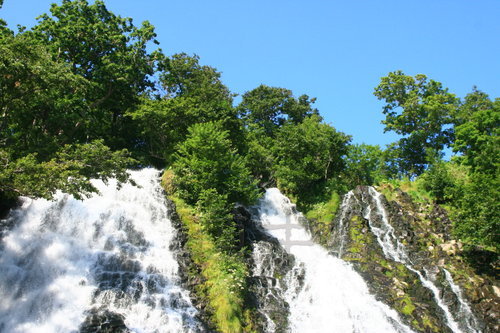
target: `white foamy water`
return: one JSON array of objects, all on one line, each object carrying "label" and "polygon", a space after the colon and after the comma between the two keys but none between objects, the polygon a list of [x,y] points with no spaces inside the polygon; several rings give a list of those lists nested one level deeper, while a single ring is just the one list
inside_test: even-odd
[{"label": "white foamy water", "polygon": [[159,183],[159,171],[152,169],[130,172],[138,187],[126,184],[118,191],[115,180],[106,185],[99,181],[94,182],[101,194],[82,201],[76,200],[71,196],[60,193],[56,195],[55,201],[37,200],[25,200],[23,207],[16,211],[12,218],[18,219],[16,226],[2,240],[0,252],[0,332],[14,333],[19,332],[75,332],[86,317],[86,311],[92,308],[106,309],[124,316],[126,326],[134,332],[199,332],[199,325],[195,318],[196,312],[189,298],[189,293],[179,285],[178,266],[173,253],[169,248],[175,233],[167,216],[167,209]]},{"label": "white foamy water", "polygon": [[[376,300],[374,296],[370,294],[366,284],[359,274],[355,272],[349,264],[329,254],[326,250],[312,242],[309,233],[299,224],[300,213],[295,212],[294,207],[287,198],[280,193],[278,189],[268,189],[264,197],[260,202],[258,208],[260,221],[270,234],[280,239],[283,233],[279,226],[293,226],[293,230],[300,227],[284,245],[289,246],[291,254],[295,255],[296,265],[285,278],[286,286],[280,286],[284,289],[283,294],[290,307],[289,326],[289,332],[306,333],[334,332],[339,333],[363,332],[367,333],[396,332],[412,332],[409,328],[400,321],[397,313],[386,305]],[[305,273],[302,283],[294,273],[303,269]],[[263,256],[260,252],[258,256],[254,255],[257,267]]]}]

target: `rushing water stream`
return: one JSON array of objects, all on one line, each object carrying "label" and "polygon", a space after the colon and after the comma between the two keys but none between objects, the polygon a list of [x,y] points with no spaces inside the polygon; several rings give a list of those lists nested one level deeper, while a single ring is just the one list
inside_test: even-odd
[{"label": "rushing water stream", "polygon": [[[276,189],[268,189],[258,208],[258,218],[263,227],[272,235],[279,239],[282,244],[295,256],[296,261],[295,266],[285,278],[285,283],[281,287],[283,296],[289,305],[290,314],[289,319],[289,331],[298,333],[317,332],[371,332],[375,333],[388,332],[411,332],[411,330],[400,321],[396,312],[377,300],[371,295],[365,282],[347,263],[329,254],[325,249],[311,242],[308,232],[300,225],[299,220],[302,214],[295,212],[294,205]],[[254,260],[257,268],[254,274],[262,274],[259,263],[263,260],[264,254],[257,250],[254,255]],[[271,321],[268,326],[269,333],[275,330]],[[302,274],[296,274],[302,269],[304,278],[299,278]]]},{"label": "rushing water stream", "polygon": [[168,247],[176,233],[167,217],[167,210],[159,182],[158,170],[146,169],[131,173],[138,187],[126,184],[119,190],[113,180],[108,186],[99,181],[94,182],[101,193],[81,202],[65,194],[58,193],[54,201],[25,199],[23,207],[12,213],[10,219],[16,219],[16,227],[5,236],[0,246],[0,332],[10,333],[21,332],[76,332],[91,309],[106,310],[123,316],[125,325],[133,332],[191,332],[200,331],[200,326],[195,317],[197,312],[191,304],[188,292],[179,285],[178,267],[174,252]]}]

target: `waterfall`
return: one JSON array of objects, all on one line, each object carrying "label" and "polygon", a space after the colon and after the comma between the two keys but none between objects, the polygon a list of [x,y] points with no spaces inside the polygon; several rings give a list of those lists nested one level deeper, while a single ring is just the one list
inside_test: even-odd
[{"label": "waterfall", "polygon": [[352,202],[353,200],[358,201],[351,190],[344,197],[341,204],[340,209],[340,215],[338,218],[338,228],[334,232],[333,239],[338,240],[338,241],[333,252],[336,253],[339,258],[342,256],[344,249],[347,230],[347,226],[345,222],[347,210],[348,207],[353,204]]},{"label": "waterfall", "polygon": [[[400,321],[397,313],[386,305],[378,301],[371,295],[365,282],[352,268],[349,264],[331,255],[324,249],[313,242],[308,232],[301,225],[302,215],[295,211],[294,205],[276,189],[268,189],[257,207],[257,219],[269,234],[277,238],[281,243],[295,258],[295,266],[281,279],[284,285],[278,286],[282,289],[282,294],[289,306],[290,311],[288,332],[306,333],[337,332],[363,332],[367,333],[394,332],[412,332],[409,328]],[[266,255],[262,253],[261,249],[253,258],[261,275],[262,271],[260,263]],[[267,331],[272,332],[272,322]]]},{"label": "waterfall", "polygon": [[[381,200],[381,194],[372,187],[368,187],[368,192],[372,200],[375,204],[375,211],[367,201],[367,207],[364,216],[368,221],[371,229],[383,251],[386,257],[403,264],[411,271],[417,274],[422,284],[431,291],[437,304],[444,313],[448,327],[455,333],[460,333],[465,332],[476,333],[477,331],[474,327],[476,321],[461,294],[459,287],[453,283],[451,276],[448,271],[444,270],[448,284],[461,304],[461,310],[456,314],[456,318],[460,319],[462,325],[455,319],[443,298],[439,289],[432,280],[428,278],[431,274],[424,268],[421,270],[416,269],[410,258],[405,246],[396,237],[394,228],[390,223],[385,209]],[[377,216],[380,218],[375,220],[373,216]]]},{"label": "waterfall", "polygon": [[0,332],[74,332],[79,330],[82,324],[92,311],[116,314],[131,332],[196,332],[201,330],[196,310],[192,305],[187,291],[181,287],[175,253],[169,248],[176,233],[167,216],[167,209],[160,185],[158,171],[153,169],[130,172],[137,185],[125,184],[118,190],[113,179],[106,185],[100,181],[94,182],[100,193],[82,201],[76,200],[70,195],[58,193],[53,201],[24,199],[23,206],[12,213],[10,218],[15,220],[15,227],[5,235],[0,245]]},{"label": "waterfall", "polygon": [[458,285],[455,284],[449,271],[443,268],[445,274],[446,280],[448,284],[459,301],[459,311],[462,315],[462,320],[465,321],[464,325],[472,332],[476,332],[473,327],[478,327],[479,325],[477,321],[472,312],[470,307],[462,296],[462,292]]}]

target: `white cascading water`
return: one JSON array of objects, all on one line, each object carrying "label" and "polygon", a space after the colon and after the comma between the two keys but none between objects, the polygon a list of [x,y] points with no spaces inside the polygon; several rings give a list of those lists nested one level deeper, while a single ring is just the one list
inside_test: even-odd
[{"label": "white cascading water", "polygon": [[[396,312],[377,300],[371,295],[365,282],[352,268],[349,264],[331,255],[319,245],[312,243],[309,233],[303,228],[298,227],[301,214],[294,211],[294,205],[275,188],[267,190],[258,207],[259,217],[263,227],[272,235],[280,240],[295,257],[296,265],[285,278],[286,284],[283,294],[290,307],[289,326],[289,331],[298,333],[349,332],[379,333],[384,332],[413,332],[400,321]],[[278,227],[291,224],[291,238],[284,242],[284,231]],[[302,283],[296,278],[295,271],[304,269],[305,275]],[[254,256],[257,266],[260,256]]]},{"label": "white cascading water", "polygon": [[106,309],[124,316],[125,325],[133,332],[199,332],[199,324],[195,317],[197,312],[191,303],[188,292],[179,285],[178,266],[173,253],[169,248],[175,232],[167,216],[167,209],[159,183],[159,172],[152,168],[130,172],[138,187],[126,184],[117,190],[115,180],[106,185],[99,181],[93,182],[101,193],[82,201],[62,193],[57,194],[54,201],[25,199],[23,207],[17,210],[11,218],[17,219],[16,226],[2,239],[0,257],[0,331],[9,333],[22,332],[76,332],[86,316],[86,311],[92,308]]},{"label": "white cascading water", "polygon": [[339,225],[337,229],[338,235],[334,238],[339,240],[339,243],[337,247],[337,256],[340,258],[343,254],[347,230],[345,223],[344,223],[347,210],[346,208],[350,205],[352,200],[357,200],[352,191],[349,191],[344,197],[341,204],[340,208],[340,212]]},{"label": "white cascading water", "polygon": [[394,234],[394,229],[390,224],[385,210],[381,201],[381,193],[377,192],[373,187],[369,187],[368,192],[373,199],[376,205],[376,212],[380,217],[381,225],[376,226],[371,216],[372,210],[369,205],[364,216],[369,222],[370,228],[377,238],[377,240],[383,251],[386,257],[403,264],[410,270],[416,273],[424,286],[430,290],[433,294],[436,302],[445,315],[448,327],[455,333],[476,333],[477,331],[473,326],[476,321],[460,292],[459,287],[454,284],[449,273],[445,270],[446,277],[452,290],[461,304],[462,311],[458,315],[465,318],[462,328],[452,314],[450,310],[443,299],[437,286],[428,277],[428,272],[424,270],[425,275],[420,271],[414,268],[405,247]]},{"label": "white cascading water", "polygon": [[447,282],[459,301],[460,304],[459,311],[462,315],[462,319],[467,321],[471,321],[465,323],[472,332],[477,332],[472,328],[479,326],[477,321],[471,310],[470,306],[465,301],[462,295],[462,292],[458,285],[456,285],[449,271],[443,268]]}]

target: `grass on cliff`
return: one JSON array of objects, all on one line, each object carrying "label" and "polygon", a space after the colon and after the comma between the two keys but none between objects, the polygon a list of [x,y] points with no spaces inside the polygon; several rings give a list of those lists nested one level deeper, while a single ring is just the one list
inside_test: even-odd
[{"label": "grass on cliff", "polygon": [[331,235],[331,227],[341,202],[341,196],[335,191],[331,190],[330,192],[324,191],[319,193],[315,196],[310,197],[307,202],[297,200],[297,198],[291,198],[293,202],[297,202],[297,209],[302,212],[309,222],[310,231],[317,237],[315,240],[322,244],[325,244]]},{"label": "grass on cliff", "polygon": [[335,217],[337,211],[340,204],[341,199],[339,193],[333,192],[330,196],[327,201],[315,203],[307,207],[307,211],[305,212],[305,216],[309,219],[314,219],[319,222],[323,224],[331,223]]},{"label": "grass on cliff", "polygon": [[[213,239],[199,222],[195,209],[187,204],[181,199],[175,195],[172,180],[174,176],[171,170],[166,170],[162,178],[162,184],[170,199],[174,201],[178,215],[186,228],[188,237],[187,246],[193,261],[200,270],[203,280],[196,288],[197,295],[207,301],[212,322],[218,331],[226,333],[251,332],[253,331],[247,323],[250,315],[245,307],[244,300],[248,270],[241,254],[229,255],[218,250]],[[188,274],[198,274],[192,271]]]},{"label": "grass on cliff", "polygon": [[409,194],[413,201],[420,203],[429,203],[434,199],[431,193],[424,188],[423,181],[421,178],[415,180],[411,180],[408,178],[401,179],[395,179],[382,181],[377,187],[377,190],[381,192],[386,197],[388,201],[392,201],[396,199],[397,192],[394,190],[399,188],[401,190]]}]

